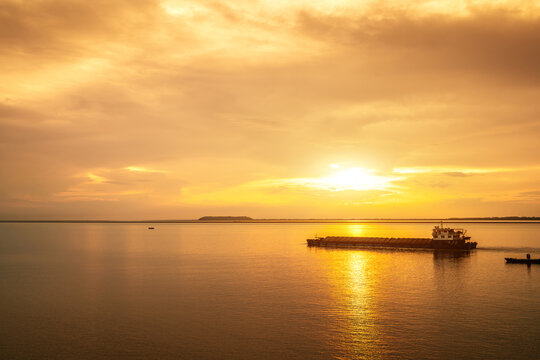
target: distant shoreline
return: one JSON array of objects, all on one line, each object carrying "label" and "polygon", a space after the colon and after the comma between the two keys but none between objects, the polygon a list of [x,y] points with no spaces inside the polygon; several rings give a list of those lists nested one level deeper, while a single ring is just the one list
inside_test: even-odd
[{"label": "distant shoreline", "polygon": [[443,221],[447,223],[540,223],[540,217],[532,217],[530,218],[458,218],[434,219],[262,219],[240,220],[198,220],[194,219],[184,220],[0,220],[0,223],[114,223],[130,223],[153,224],[205,224],[228,223],[258,224],[305,223],[340,223],[344,224],[367,223],[437,223]]}]

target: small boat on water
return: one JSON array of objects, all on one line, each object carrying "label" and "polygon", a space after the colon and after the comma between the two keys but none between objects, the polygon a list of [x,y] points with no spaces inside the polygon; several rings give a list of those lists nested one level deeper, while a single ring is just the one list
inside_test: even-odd
[{"label": "small boat on water", "polygon": [[153,227],[149,227],[147,228],[153,230],[155,228]]},{"label": "small boat on water", "polygon": [[531,259],[531,258],[530,254],[527,254],[525,259],[511,258],[505,258],[507,264],[508,263],[526,264],[530,265],[531,264],[540,264],[540,258],[538,259]]}]

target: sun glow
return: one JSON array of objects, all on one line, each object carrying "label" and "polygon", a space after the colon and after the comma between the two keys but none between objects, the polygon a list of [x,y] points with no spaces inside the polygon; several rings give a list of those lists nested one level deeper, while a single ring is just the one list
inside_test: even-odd
[{"label": "sun glow", "polygon": [[386,190],[392,186],[391,182],[400,178],[394,177],[388,177],[375,175],[373,170],[361,168],[351,168],[349,169],[339,171],[330,176],[316,180],[311,184],[317,187],[334,191],[354,190],[355,191],[380,190]]},{"label": "sun glow", "polygon": [[338,171],[331,175],[326,177],[316,178],[303,178],[277,179],[263,182],[263,185],[292,185],[321,190],[334,191],[370,191],[374,190],[387,191],[393,188],[398,188],[392,182],[403,179],[403,177],[397,176],[390,176],[376,175],[375,170],[356,167]]}]

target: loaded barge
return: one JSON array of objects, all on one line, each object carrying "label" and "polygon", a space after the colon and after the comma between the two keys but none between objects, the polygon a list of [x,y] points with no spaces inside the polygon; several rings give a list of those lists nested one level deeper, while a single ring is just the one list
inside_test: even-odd
[{"label": "loaded barge", "polygon": [[442,221],[440,226],[435,226],[432,233],[432,238],[403,238],[381,237],[344,237],[338,236],[316,237],[312,239],[307,239],[308,246],[329,247],[359,247],[382,248],[405,248],[424,249],[447,250],[471,250],[476,248],[477,242],[470,242],[470,236],[466,236],[466,230],[462,229],[444,228]]}]

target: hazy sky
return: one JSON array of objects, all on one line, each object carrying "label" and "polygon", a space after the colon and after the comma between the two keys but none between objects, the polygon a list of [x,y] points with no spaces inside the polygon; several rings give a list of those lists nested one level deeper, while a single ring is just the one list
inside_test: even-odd
[{"label": "hazy sky", "polygon": [[205,215],[244,215],[267,218],[420,217],[540,215],[540,1],[316,1],[252,0],[206,1],[84,0],[80,1],[0,0],[0,219],[156,219],[195,218]]}]

